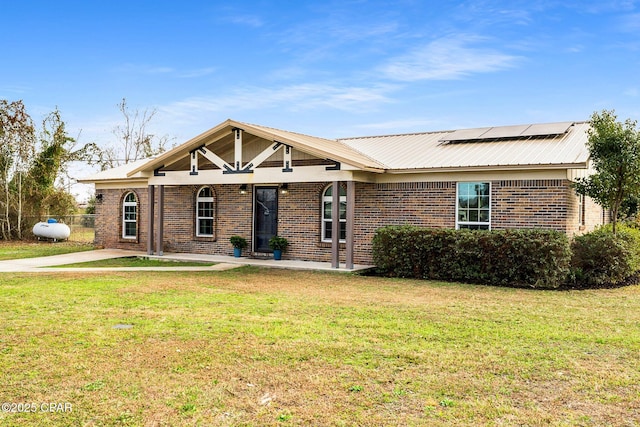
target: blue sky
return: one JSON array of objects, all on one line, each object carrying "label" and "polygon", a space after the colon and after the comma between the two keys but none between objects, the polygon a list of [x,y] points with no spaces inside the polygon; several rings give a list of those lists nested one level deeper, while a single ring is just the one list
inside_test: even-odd
[{"label": "blue sky", "polygon": [[122,121],[116,104],[125,96],[131,108],[158,110],[149,130],[181,143],[229,118],[330,138],[556,121],[587,120],[594,111],[614,108],[620,118],[640,118],[640,0],[589,1],[412,1],[213,1],[113,0],[105,1],[3,1],[0,19],[3,35],[0,75],[0,98],[23,101],[36,121],[58,106],[71,135],[83,143],[94,141],[105,145],[114,139],[113,128]]}]

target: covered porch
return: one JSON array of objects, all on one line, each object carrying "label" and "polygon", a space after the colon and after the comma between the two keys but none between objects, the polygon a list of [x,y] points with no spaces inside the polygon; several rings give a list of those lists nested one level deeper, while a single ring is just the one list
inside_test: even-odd
[{"label": "covered porch", "polygon": [[[175,231],[168,230],[175,220],[175,214],[184,207],[176,203],[176,196],[169,198],[167,191],[176,188],[192,188],[198,192],[204,189],[208,199],[209,221],[203,229],[210,230],[206,235],[201,233],[198,201],[195,218],[180,217],[182,223],[192,221],[196,232],[192,239],[192,247],[207,238],[216,246],[216,255],[225,255],[221,250],[231,234],[240,234],[249,241],[249,254],[261,261],[260,256],[271,252],[267,241],[274,236],[286,237],[290,243],[289,258],[301,261],[323,261],[329,249],[332,269],[354,270],[356,182],[370,181],[369,173],[380,173],[383,169],[381,165],[349,149],[337,142],[233,121],[228,121],[215,128],[129,172],[128,177],[145,179],[147,184],[146,237],[146,255],[165,256],[165,250],[176,252],[195,252],[186,245],[179,249],[177,245],[165,247],[167,236],[175,236]],[[321,201],[316,222],[306,209],[315,202],[309,197],[310,187],[341,189],[328,197],[320,196]],[[318,237],[314,244],[308,237],[311,233]],[[182,196],[183,204],[194,198]],[[308,229],[300,230],[300,224],[304,224]]]},{"label": "covered porch", "polygon": [[[332,218],[340,218],[341,220],[330,221],[322,232],[338,238],[331,238],[328,242],[319,240],[315,245],[330,250],[331,262],[321,262],[305,255],[305,250],[292,234],[292,229],[299,227],[302,221],[286,211],[293,202],[284,198],[296,199],[296,194],[286,194],[296,186],[265,184],[230,186],[239,192],[236,204],[245,214],[234,218],[250,242],[244,257],[238,258],[225,255],[219,252],[210,254],[192,253],[187,250],[183,253],[170,247],[168,253],[165,249],[166,233],[165,220],[168,213],[166,208],[165,185],[148,185],[147,196],[148,203],[146,215],[148,227],[146,235],[146,255],[150,257],[183,257],[187,259],[205,259],[217,262],[226,262],[268,266],[273,262],[267,243],[270,237],[276,235],[287,237],[292,245],[291,256],[277,262],[282,268],[297,268],[323,270],[329,269],[353,271],[371,267],[367,265],[359,265],[354,262],[355,238],[355,221],[356,187],[354,181],[330,181],[331,189],[340,188],[340,191],[332,191],[328,201],[323,201],[330,209]],[[219,247],[226,245],[229,236],[221,232],[215,237]],[[265,194],[272,194],[272,198],[264,200]]]}]

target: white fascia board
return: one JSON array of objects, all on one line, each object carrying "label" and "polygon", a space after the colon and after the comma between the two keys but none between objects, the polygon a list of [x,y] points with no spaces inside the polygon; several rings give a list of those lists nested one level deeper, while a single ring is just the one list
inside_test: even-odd
[{"label": "white fascia board", "polygon": [[292,172],[283,172],[281,167],[267,168],[258,168],[252,173],[223,174],[221,170],[200,170],[197,175],[190,175],[188,171],[163,171],[164,176],[153,176],[149,178],[148,185],[194,185],[217,184],[264,184],[281,183],[312,182],[349,181],[354,179],[354,171],[346,170],[326,170],[326,166],[295,167]]}]

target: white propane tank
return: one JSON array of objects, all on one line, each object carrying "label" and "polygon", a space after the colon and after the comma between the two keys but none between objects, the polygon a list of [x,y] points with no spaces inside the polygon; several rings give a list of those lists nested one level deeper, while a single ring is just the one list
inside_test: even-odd
[{"label": "white propane tank", "polygon": [[42,238],[52,239],[55,241],[68,239],[70,235],[70,229],[67,225],[62,223],[58,223],[55,219],[50,219],[46,222],[39,222],[35,224],[32,231],[35,236]]}]

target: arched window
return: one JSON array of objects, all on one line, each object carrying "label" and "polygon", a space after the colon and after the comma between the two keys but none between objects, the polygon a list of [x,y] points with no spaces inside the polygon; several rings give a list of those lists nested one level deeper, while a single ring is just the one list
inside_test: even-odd
[{"label": "arched window", "polygon": [[212,237],[214,234],[214,200],[213,193],[210,187],[202,187],[197,194],[196,205],[196,236],[201,237]]},{"label": "arched window", "polygon": [[[329,185],[323,192],[322,201],[322,221],[321,240],[324,242],[332,242],[333,202],[333,185]],[[341,186],[339,186],[339,195],[340,207],[339,211],[340,231],[339,242],[345,242],[346,238],[346,208],[347,204],[346,199],[346,190]]]},{"label": "arched window", "polygon": [[133,239],[137,238],[137,220],[138,216],[137,207],[137,199],[134,192],[128,192],[123,199],[122,216],[122,237],[126,239]]}]

